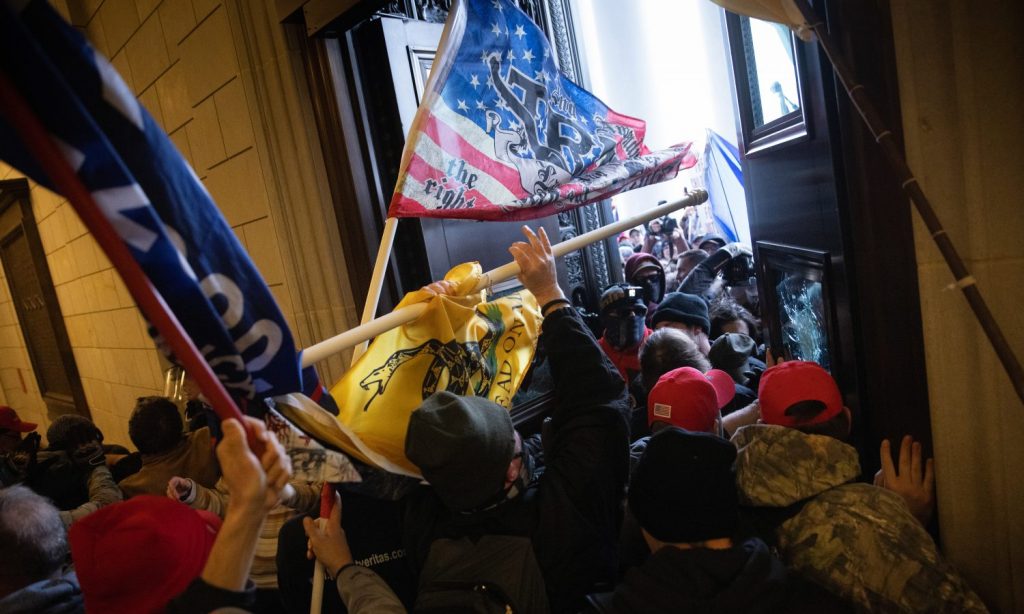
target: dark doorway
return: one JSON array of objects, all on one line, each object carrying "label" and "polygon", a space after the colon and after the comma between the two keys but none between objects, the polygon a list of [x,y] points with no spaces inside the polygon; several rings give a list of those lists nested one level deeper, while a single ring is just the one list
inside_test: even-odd
[{"label": "dark doorway", "polygon": [[0,181],[0,255],[24,340],[41,395],[47,407],[50,418],[69,413],[90,416],[68,336],[32,211],[28,182],[23,179]]}]

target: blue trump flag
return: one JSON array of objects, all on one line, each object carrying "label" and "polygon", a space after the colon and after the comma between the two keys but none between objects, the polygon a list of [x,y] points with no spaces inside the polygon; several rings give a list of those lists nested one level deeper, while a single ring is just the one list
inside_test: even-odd
[{"label": "blue trump flag", "polygon": [[[198,178],[107,60],[96,51],[44,1],[32,1],[14,15],[7,3],[0,3],[0,67],[56,141],[67,160],[152,283],[229,392],[238,399],[253,399],[301,391],[302,384],[297,354],[290,331],[268,288]],[[5,119],[0,117],[0,158],[51,190],[53,185]]]}]

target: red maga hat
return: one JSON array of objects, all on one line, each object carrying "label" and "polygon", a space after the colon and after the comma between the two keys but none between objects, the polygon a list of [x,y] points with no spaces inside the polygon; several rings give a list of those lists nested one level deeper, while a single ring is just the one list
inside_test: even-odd
[{"label": "red maga hat", "polygon": [[662,375],[648,395],[648,423],[662,421],[690,431],[701,432],[714,432],[714,421],[719,417],[721,409],[731,401],[735,394],[735,385],[731,377],[723,371],[712,369],[705,374],[691,367],[681,367]]},{"label": "red maga hat", "polygon": [[222,522],[215,514],[199,511],[166,497],[142,495],[121,503],[106,506],[73,524],[69,532],[70,546],[87,611],[110,614],[162,612],[170,600],[182,592],[202,571]]},{"label": "red maga hat", "polygon": [[[787,361],[764,371],[760,381],[758,394],[761,418],[765,423],[789,427],[806,426],[823,423],[838,415],[843,409],[843,400],[837,384],[829,373],[816,363],[807,361]],[[824,409],[810,420],[800,421],[793,415],[787,414],[787,410],[797,403],[816,400],[824,405]]]},{"label": "red maga hat", "polygon": [[16,411],[10,407],[5,405],[0,405],[0,429],[5,429],[25,433],[33,431],[39,426],[35,423],[24,422],[20,419]]}]

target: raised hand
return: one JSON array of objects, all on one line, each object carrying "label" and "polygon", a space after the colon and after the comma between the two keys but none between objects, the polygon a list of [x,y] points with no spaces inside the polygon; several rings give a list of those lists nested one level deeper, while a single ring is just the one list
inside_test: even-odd
[{"label": "raised hand", "polygon": [[216,450],[223,477],[231,496],[230,508],[243,508],[248,511],[265,513],[287,497],[291,489],[287,487],[291,474],[291,462],[280,443],[266,428],[264,422],[246,416],[246,421],[258,439],[263,442],[265,448],[262,458],[258,460],[248,447],[245,431],[240,423],[234,419],[224,420],[221,424],[224,436]]},{"label": "raised hand", "polygon": [[509,247],[509,251],[521,270],[518,276],[519,281],[534,295],[539,305],[543,305],[555,299],[565,299],[564,294],[558,285],[550,241],[543,227],[539,229],[538,233],[534,233],[529,227],[524,225],[521,229],[528,242],[517,242]]},{"label": "raised hand", "polygon": [[911,512],[922,524],[926,524],[930,518],[934,508],[934,472],[933,459],[929,458],[922,465],[922,448],[920,443],[914,441],[910,434],[902,438],[899,456],[899,469],[894,465],[889,440],[882,440],[880,451],[881,468],[876,474],[874,480],[875,485],[888,489],[900,495],[906,502]]}]

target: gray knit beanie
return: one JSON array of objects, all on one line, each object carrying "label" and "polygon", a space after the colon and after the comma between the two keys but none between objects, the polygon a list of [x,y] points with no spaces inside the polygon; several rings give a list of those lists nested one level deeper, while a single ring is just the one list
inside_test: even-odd
[{"label": "gray knit beanie", "polygon": [[406,436],[405,452],[408,459],[417,466],[445,505],[456,511],[472,510],[498,498],[503,491],[507,469],[514,456],[514,428],[508,411],[490,400],[472,396],[460,396],[444,391],[432,394],[411,416]]}]

